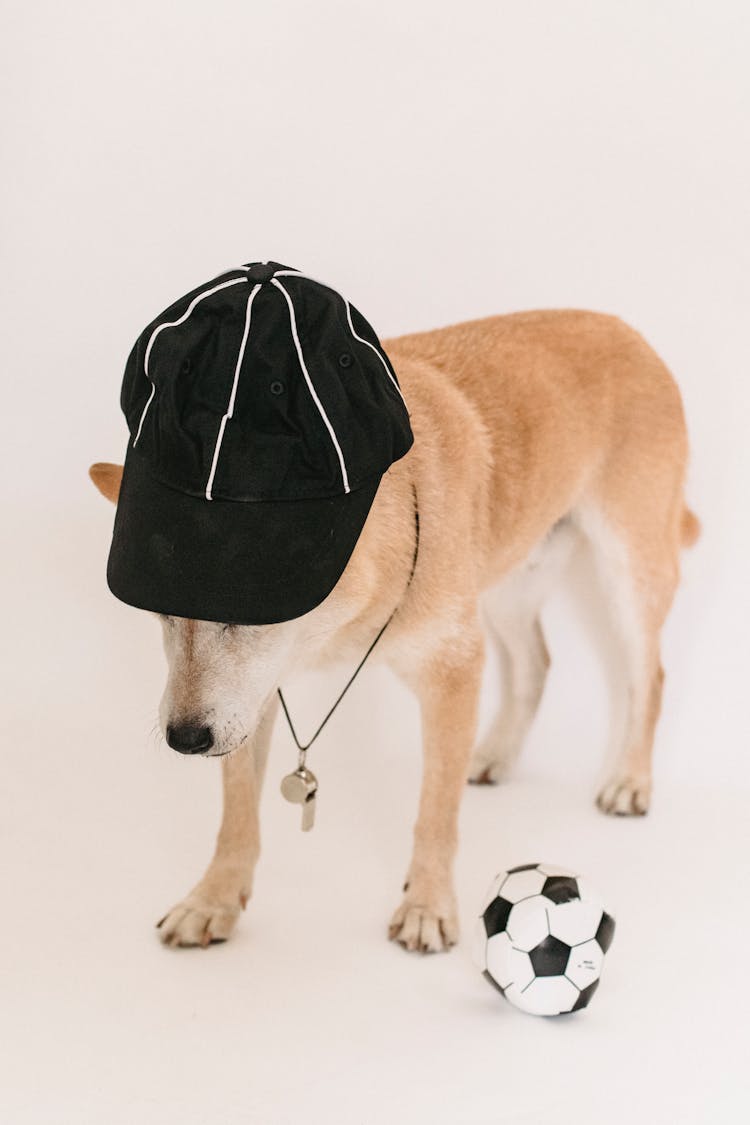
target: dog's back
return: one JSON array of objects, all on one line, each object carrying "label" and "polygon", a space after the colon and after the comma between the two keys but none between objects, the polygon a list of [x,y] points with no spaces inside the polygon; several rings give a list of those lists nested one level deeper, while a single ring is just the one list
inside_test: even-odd
[{"label": "dog's back", "polygon": [[477,409],[490,435],[494,465],[489,500],[490,513],[502,514],[501,519],[490,520],[490,573],[501,573],[523,559],[549,528],[586,500],[628,511],[627,518],[652,503],[655,491],[660,494],[660,521],[667,524],[676,549],[683,524],[682,486],[687,458],[687,440],[680,395],[669,370],[640,334],[616,317],[578,310],[542,310],[487,318],[397,338],[386,343],[402,377],[409,381],[413,359],[427,362],[464,393]]}]

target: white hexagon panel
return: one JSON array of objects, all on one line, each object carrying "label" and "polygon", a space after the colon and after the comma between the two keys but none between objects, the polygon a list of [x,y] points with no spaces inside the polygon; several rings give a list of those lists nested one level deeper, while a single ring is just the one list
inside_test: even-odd
[{"label": "white hexagon panel", "polygon": [[511,959],[512,945],[508,934],[504,932],[491,937],[486,943],[486,970],[501,989],[505,989],[513,979],[513,969]]},{"label": "white hexagon panel", "polygon": [[507,956],[507,970],[510,983],[518,990],[522,990],[534,980],[535,975],[533,966],[527,953],[516,949],[511,946]]},{"label": "white hexagon panel", "polygon": [[535,978],[526,988],[518,989],[514,984],[505,990],[504,996],[522,1010],[532,1014],[552,1016],[571,1011],[579,997],[579,991],[574,984],[563,976],[543,976]]},{"label": "white hexagon panel", "polygon": [[571,950],[568,962],[565,971],[565,976],[569,979],[581,990],[587,987],[599,978],[604,958],[604,953],[596,940],[592,939],[575,946]]},{"label": "white hexagon panel", "polygon": [[547,877],[535,867],[514,871],[508,874],[501,886],[500,892],[503,898],[514,904],[526,898],[540,893]]},{"label": "white hexagon panel", "polygon": [[576,945],[595,937],[602,917],[602,907],[598,902],[577,899],[554,905],[549,911],[549,922],[550,934],[571,946]]},{"label": "white hexagon panel", "polygon": [[550,905],[549,900],[539,895],[534,895],[519,902],[513,906],[509,914],[506,928],[513,945],[520,950],[528,952],[540,943],[549,933],[547,909]]}]

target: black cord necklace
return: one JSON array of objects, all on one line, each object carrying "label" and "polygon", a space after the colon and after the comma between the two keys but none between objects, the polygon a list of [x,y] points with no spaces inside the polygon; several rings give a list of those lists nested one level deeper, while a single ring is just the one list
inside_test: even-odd
[{"label": "black cord necklace", "polygon": [[[403,597],[379,631],[340,694],[312,737],[304,747],[299,741],[285,700],[281,688],[278,689],[278,695],[293,738],[300,754],[300,762],[303,763],[306,752],[318,737],[341,702],[351,685],[397,612],[403,603]],[[404,593],[404,597],[412,581],[416,568],[419,546],[419,518],[416,489],[412,483],[415,524],[415,544],[411,572]]]}]

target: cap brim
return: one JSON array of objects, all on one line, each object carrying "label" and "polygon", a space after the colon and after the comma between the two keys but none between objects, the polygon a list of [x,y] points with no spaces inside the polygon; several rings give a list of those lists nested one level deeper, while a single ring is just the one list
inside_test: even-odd
[{"label": "cap brim", "polygon": [[360,535],[381,481],[380,474],[351,492],[333,498],[273,501],[244,501],[208,500],[177,491],[153,479],[144,460],[130,449],[125,463],[107,569],[107,582],[112,593],[127,604],[165,615],[246,625],[272,624],[302,616],[324,601],[338,583]]}]

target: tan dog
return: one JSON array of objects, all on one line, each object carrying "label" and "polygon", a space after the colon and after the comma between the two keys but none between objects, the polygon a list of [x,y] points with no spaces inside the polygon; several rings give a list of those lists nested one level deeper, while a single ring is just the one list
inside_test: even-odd
[{"label": "tan dog", "polygon": [[[618,814],[644,814],[650,801],[652,745],[663,687],[658,638],[678,582],[680,548],[697,538],[699,524],[682,499],[688,445],[679,391],[665,366],[640,336],[616,318],[582,311],[540,311],[484,319],[385,342],[410,411],[415,440],[412,449],[386,473],[352,558],[331,595],[308,615],[279,625],[227,628],[211,622],[163,618],[169,676],[160,711],[163,728],[189,722],[212,728],[214,754],[223,757],[224,815],[214,856],[203,878],[160,924],[163,938],[170,945],[208,944],[228,937],[250,894],[259,847],[258,801],[277,703],[276,689],[292,670],[342,657],[356,663],[394,609],[399,609],[375,651],[412,687],[422,705],[424,774],[405,895],[391,922],[390,935],[409,949],[440,950],[458,939],[452,875],[460,797],[467,778],[480,782],[498,781],[518,753],[540,700],[549,661],[539,618],[541,602],[578,536],[593,547],[627,668],[627,722],[614,770],[597,798],[601,810]],[[502,660],[504,706],[487,735],[473,751],[484,650],[482,615]],[[122,469],[100,463],[90,471],[103,495],[116,502]],[[414,494],[419,514],[419,553],[413,580],[408,584],[415,548]]]}]

